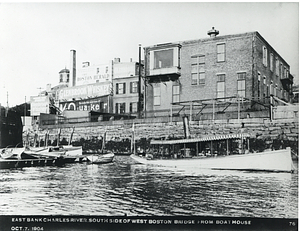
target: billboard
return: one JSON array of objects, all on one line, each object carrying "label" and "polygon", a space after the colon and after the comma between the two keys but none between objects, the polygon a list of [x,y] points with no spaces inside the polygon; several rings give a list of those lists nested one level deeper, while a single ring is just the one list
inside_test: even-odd
[{"label": "billboard", "polygon": [[107,83],[92,84],[80,86],[71,87],[60,89],[58,92],[58,100],[69,100],[78,99],[93,98],[102,96],[109,95],[111,91],[111,85],[113,85],[109,82],[105,82]]},{"label": "billboard", "polygon": [[108,96],[103,96],[105,97],[100,97],[92,99],[75,101],[64,102],[60,102],[59,105],[61,111],[69,110],[84,111],[89,111],[106,112],[107,114],[108,110]]},{"label": "billboard", "polygon": [[49,96],[32,96],[30,100],[31,106],[31,116],[38,116],[41,114],[39,113],[44,113],[48,114],[49,112]]},{"label": "billboard", "polygon": [[101,83],[112,80],[112,66],[111,64],[107,64],[97,65],[90,66],[88,62],[86,64],[85,62],[83,66],[80,70],[79,68],[78,71],[76,79],[76,86],[86,85],[88,84]]}]

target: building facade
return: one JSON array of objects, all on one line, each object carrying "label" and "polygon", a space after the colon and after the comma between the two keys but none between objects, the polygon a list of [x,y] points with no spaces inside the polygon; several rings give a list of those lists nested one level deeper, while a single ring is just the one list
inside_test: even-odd
[{"label": "building facade", "polygon": [[[128,114],[132,116],[138,116],[138,109],[139,93],[138,89],[139,85],[139,63],[130,61],[131,62],[120,62],[120,58],[115,58],[113,66],[113,101],[114,107],[113,112],[116,114]],[[140,86],[142,91],[143,86]]]},{"label": "building facade", "polygon": [[237,111],[238,105],[240,110],[259,111],[268,107],[272,101],[272,96],[277,97],[287,102],[291,101],[292,91],[293,77],[290,73],[290,68],[288,64],[258,32],[254,32],[232,35],[218,36],[219,32],[213,28],[212,30],[208,31],[209,38],[174,43],[160,44],[144,48],[145,60],[145,77],[147,81],[146,90],[146,110],[148,115],[153,115],[161,113],[165,115],[176,112],[182,112],[188,108],[188,112],[185,112],[198,119],[204,111],[218,111],[223,113],[229,111]]}]

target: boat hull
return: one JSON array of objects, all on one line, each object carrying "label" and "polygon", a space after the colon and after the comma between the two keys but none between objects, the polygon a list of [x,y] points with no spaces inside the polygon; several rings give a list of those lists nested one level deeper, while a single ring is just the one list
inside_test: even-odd
[{"label": "boat hull", "polygon": [[259,153],[255,153],[238,155],[234,155],[215,157],[203,157],[176,159],[155,159],[151,160],[146,158],[134,155],[130,155],[132,159],[139,163],[154,166],[174,167],[180,169],[185,169],[189,170],[196,169],[229,170],[267,171],[280,172],[291,172],[294,170],[291,156],[291,152],[290,148],[282,150],[268,151]]},{"label": "boat hull", "polygon": [[108,153],[106,154],[99,154],[87,155],[86,157],[90,163],[97,164],[103,164],[112,162],[114,158],[114,154],[112,153]]},{"label": "boat hull", "polygon": [[0,159],[0,169],[11,169],[27,167],[33,167],[52,166],[64,166],[65,162],[65,159],[63,158],[44,158],[40,159],[23,159],[19,160],[15,159]]}]

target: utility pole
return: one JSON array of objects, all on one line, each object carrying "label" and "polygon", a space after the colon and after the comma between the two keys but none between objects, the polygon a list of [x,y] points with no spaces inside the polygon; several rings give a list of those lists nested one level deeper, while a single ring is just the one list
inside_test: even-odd
[{"label": "utility pole", "polygon": [[25,126],[26,121],[25,123],[26,119],[26,97],[25,95],[25,99],[24,110],[24,124],[23,122],[24,126]]},{"label": "utility pole", "polygon": [[141,118],[142,106],[141,102],[142,98],[141,89],[141,44],[139,44],[139,72],[138,76],[139,74],[138,79],[138,118]]},{"label": "utility pole", "polygon": [[8,108],[9,110],[8,101],[8,90],[7,93],[7,104],[5,116],[6,118],[8,115]]}]

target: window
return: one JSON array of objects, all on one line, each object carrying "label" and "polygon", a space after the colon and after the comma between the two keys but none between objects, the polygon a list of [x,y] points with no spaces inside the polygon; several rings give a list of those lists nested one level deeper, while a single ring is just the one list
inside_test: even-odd
[{"label": "window", "polygon": [[124,83],[116,83],[116,94],[125,94],[126,92],[126,84]]},{"label": "window", "polygon": [[161,101],[160,103],[161,99],[161,92],[160,85],[157,85],[153,87],[154,104],[155,106],[160,105]]},{"label": "window", "polygon": [[125,103],[116,103],[115,106],[115,113],[118,114],[124,114],[125,112]]},{"label": "window", "polygon": [[270,69],[272,72],[274,67],[273,64],[274,60],[273,53],[271,53],[270,56]]},{"label": "window", "polygon": [[137,112],[137,102],[131,102],[129,108],[130,113],[134,113]]},{"label": "window", "polygon": [[274,94],[274,90],[273,83],[271,80],[270,87],[270,95],[273,95]]},{"label": "window", "polygon": [[180,102],[180,86],[178,85],[174,85],[173,88],[172,101],[173,103]]},{"label": "window", "polygon": [[138,91],[138,82],[130,82],[130,93],[137,93]]},{"label": "window", "polygon": [[217,75],[217,98],[224,98],[225,96],[225,74],[221,74]]},{"label": "window", "polygon": [[117,102],[115,105],[115,113],[118,114],[119,114],[119,104]]},{"label": "window", "polygon": [[280,63],[280,78],[283,78],[284,76],[284,70],[283,65],[284,64]]},{"label": "window", "polygon": [[205,84],[205,56],[192,56],[192,60],[191,75],[191,83],[192,85],[196,85]]},{"label": "window", "polygon": [[221,44],[217,44],[217,62],[224,62],[225,60],[225,43]]},{"label": "window", "polygon": [[277,56],[276,59],[275,65],[276,71],[276,75],[279,76],[279,61]]},{"label": "window", "polygon": [[63,76],[64,75],[60,74],[60,82],[63,82]]},{"label": "window", "polygon": [[284,67],[284,77],[282,78],[287,78],[287,69],[288,68]]},{"label": "window", "polygon": [[154,51],[154,68],[156,69],[172,67],[173,65],[173,49],[168,49],[166,50]]},{"label": "window", "polygon": [[67,82],[69,82],[69,74],[67,74]]},{"label": "window", "polygon": [[258,71],[258,80],[257,84],[258,84],[257,89],[258,101],[260,98],[260,94],[261,80],[261,75]]},{"label": "window", "polygon": [[238,78],[237,93],[239,97],[245,97],[246,95],[246,73],[244,72],[242,73],[238,73]]},{"label": "window", "polygon": [[267,49],[264,45],[263,47],[263,65],[266,66],[267,66]]}]

